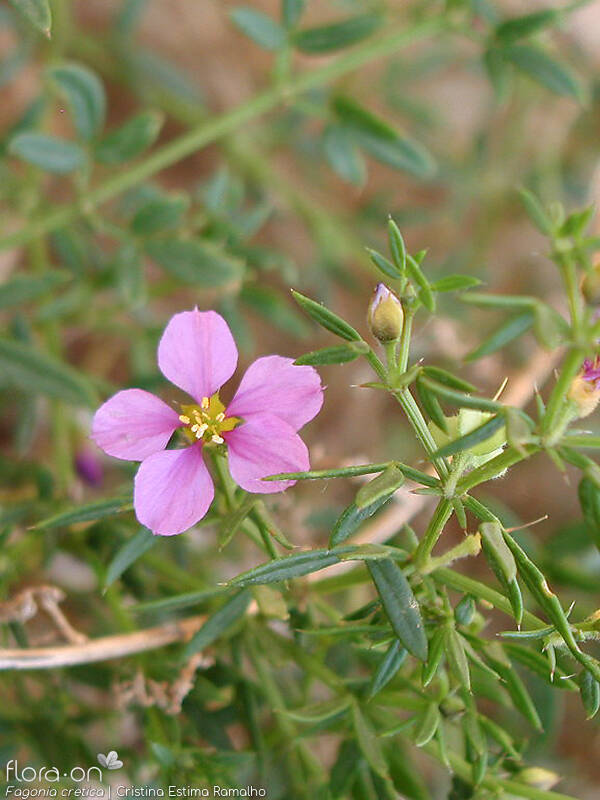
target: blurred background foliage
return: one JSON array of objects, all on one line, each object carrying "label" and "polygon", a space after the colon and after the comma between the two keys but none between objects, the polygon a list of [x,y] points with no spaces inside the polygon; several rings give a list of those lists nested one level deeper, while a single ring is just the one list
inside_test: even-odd
[{"label": "blurred background foliage", "polygon": [[[297,287],[340,311],[361,330],[375,271],[365,247],[384,249],[385,219],[392,213],[412,251],[427,247],[427,274],[431,281],[466,272],[501,294],[520,293],[556,302],[557,283],[547,264],[544,241],[525,216],[515,188],[521,184],[572,209],[595,200],[598,192],[600,5],[596,2],[525,3],[518,0],[446,0],[399,2],[268,0],[246,4],[205,0],[14,0],[0,3],[0,311],[1,460],[0,597],[8,604],[21,588],[50,582],[64,588],[69,619],[92,637],[128,630],[186,611],[165,601],[175,594],[196,593],[188,611],[212,609],[216,585],[261,559],[254,546],[237,536],[221,552],[211,517],[198,533],[162,540],[141,539],[129,505],[132,465],[102,458],[87,439],[92,411],[116,387],[164,388],[154,360],[157,339],[171,313],[187,307],[215,308],[228,318],[247,362],[262,352],[297,356],[328,342],[293,304],[288,287]],[[242,783],[261,770],[271,798],[292,796],[290,770],[320,771],[313,744],[341,787],[349,773],[355,781],[334,796],[388,797],[352,742],[337,751],[336,714],[296,720],[266,710],[308,702],[297,671],[321,662],[340,676],[372,667],[375,651],[332,640],[290,640],[252,621],[233,629],[214,651],[215,663],[201,670],[179,716],[118,699],[118,688],[140,671],[154,681],[172,681],[180,667],[174,650],[55,672],[3,675],[0,762],[12,757],[70,768],[116,746],[133,780]],[[490,502],[508,525],[549,514],[524,540],[552,579],[589,614],[595,610],[600,563],[572,489],[547,461],[523,464],[509,482],[497,482]],[[415,441],[386,397],[349,387],[370,379],[363,365],[322,368],[327,388],[325,411],[307,429],[314,468],[398,457],[409,464],[420,456]],[[528,732],[528,756],[566,775],[565,790],[590,800],[598,795],[598,723],[582,723],[580,706],[530,671],[523,674],[544,725],[544,733]],[[448,294],[438,315],[416,329],[413,353],[453,369],[504,321],[497,312],[466,306]],[[355,489],[337,482],[324,488],[302,485],[269,504],[294,544],[320,545]],[[519,319],[466,372],[491,394],[539,351],[530,320]],[[415,769],[395,738],[387,751],[397,792],[411,798],[472,796],[459,780],[448,794],[448,775],[420,756]],[[43,624],[12,622],[2,626],[5,643],[44,643],[50,632]],[[99,502],[91,517],[31,527],[69,508]],[[265,596],[266,616],[278,616],[277,602]],[[298,629],[310,612],[299,598]],[[241,656],[242,646],[253,662],[251,677]]]}]

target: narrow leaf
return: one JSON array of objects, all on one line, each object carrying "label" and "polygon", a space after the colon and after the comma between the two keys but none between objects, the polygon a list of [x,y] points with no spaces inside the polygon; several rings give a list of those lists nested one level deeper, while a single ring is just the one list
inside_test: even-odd
[{"label": "narrow leaf", "polygon": [[310,54],[317,54],[331,52],[351,45],[371,35],[381,23],[381,15],[369,13],[348,18],[328,25],[301,30],[296,32],[293,37],[293,41],[296,47],[303,52]]},{"label": "narrow leaf", "polygon": [[0,338],[0,371],[5,382],[28,393],[46,395],[76,405],[95,407],[97,400],[95,392],[84,376],[73,368],[25,343]]},{"label": "narrow leaf", "polygon": [[382,602],[383,607],[398,638],[407,650],[421,661],[426,661],[428,653],[428,644],[424,629],[419,605],[406,578],[396,563],[390,560],[368,562],[368,568]]},{"label": "narrow leaf", "polygon": [[362,338],[356,330],[346,322],[324,306],[292,289],[292,294],[295,300],[308,315],[316,322],[320,325],[336,335],[348,341],[362,341]]},{"label": "narrow leaf", "polygon": [[125,543],[117,552],[109,564],[107,569],[104,583],[104,587],[107,588],[115,582],[134,562],[155,545],[158,539],[152,532],[145,528],[141,528],[134,537]]},{"label": "narrow leaf", "polygon": [[192,638],[185,649],[185,657],[188,658],[195,653],[205,649],[222,636],[243,617],[250,602],[251,594],[243,589],[232,596],[227,602],[206,621],[202,627]]},{"label": "narrow leaf", "polygon": [[43,520],[36,524],[34,528],[40,530],[46,530],[61,527],[66,527],[74,524],[94,521],[132,510],[132,499],[128,496],[108,499],[66,510]]}]

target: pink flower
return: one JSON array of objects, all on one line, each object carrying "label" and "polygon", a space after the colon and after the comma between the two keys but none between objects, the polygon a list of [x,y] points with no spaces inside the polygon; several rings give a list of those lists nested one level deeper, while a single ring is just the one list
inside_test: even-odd
[{"label": "pink flower", "polygon": [[595,384],[594,385],[595,390],[600,388],[600,356],[596,356],[593,360],[588,358],[584,360],[583,364],[582,377],[584,381]]},{"label": "pink flower", "polygon": [[[250,493],[272,493],[284,490],[295,481],[262,482],[262,477],[283,472],[306,471],[309,467],[308,449],[296,432],[317,414],[323,402],[323,392],[318,374],[311,366],[294,366],[292,359],[274,355],[257,359],[247,370],[234,397],[226,409],[217,393],[235,371],[238,357],[236,345],[226,321],[214,311],[201,312],[197,310],[177,313],[167,325],[158,347],[158,366],[165,377],[193,398],[192,402],[181,405],[179,413],[148,392],[138,389],[121,390],[100,407],[93,419],[92,438],[106,453],[117,458],[142,462],[134,482],[134,507],[138,521],[158,535],[173,535],[183,532],[198,522],[208,511],[214,496],[213,481],[203,459],[203,448],[227,448],[230,472],[236,483]],[[179,449],[165,449],[176,429],[188,445]]]}]

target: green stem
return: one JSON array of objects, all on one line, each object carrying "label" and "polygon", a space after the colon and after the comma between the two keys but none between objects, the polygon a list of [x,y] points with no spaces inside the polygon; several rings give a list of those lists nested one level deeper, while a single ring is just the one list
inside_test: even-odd
[{"label": "green stem", "polygon": [[157,150],[141,163],[117,173],[88,193],[83,202],[75,202],[58,208],[28,223],[19,230],[0,240],[0,251],[24,244],[32,239],[63,227],[103,203],[116,197],[217,140],[303,93],[322,86],[364,66],[373,60],[397,53],[399,48],[440,30],[442,22],[434,19],[423,23],[409,30],[395,31],[375,40],[370,40],[317,69],[301,74],[286,85],[272,87],[255,96],[242,105],[202,123]]},{"label": "green stem", "polygon": [[442,498],[439,502],[429,524],[424,536],[417,549],[415,557],[415,566],[417,570],[426,567],[428,561],[432,551],[440,536],[446,523],[452,514],[452,503],[447,498]]},{"label": "green stem", "polygon": [[562,409],[564,402],[573,380],[581,368],[584,354],[579,348],[573,348],[567,355],[563,363],[559,377],[552,391],[547,405],[542,424],[543,431],[547,435],[552,434],[554,428],[558,417]]},{"label": "green stem", "polygon": [[[431,576],[436,582],[456,591],[466,594],[470,594],[489,603],[512,618],[513,612],[510,602],[506,597],[485,584],[446,567],[441,567],[432,572]],[[546,623],[530,612],[524,610],[523,622],[533,629],[539,629],[547,627]]]},{"label": "green stem", "polygon": [[405,312],[404,323],[399,347],[398,362],[398,371],[400,375],[406,371],[408,366],[412,329],[412,325],[415,312],[412,306],[408,307],[405,306]]},{"label": "green stem", "polygon": [[[429,457],[437,450],[437,446],[425,421],[417,404],[408,388],[400,390],[391,391],[403,409],[416,434]],[[446,477],[448,473],[448,469],[444,460],[436,457],[432,462],[440,478]]]}]

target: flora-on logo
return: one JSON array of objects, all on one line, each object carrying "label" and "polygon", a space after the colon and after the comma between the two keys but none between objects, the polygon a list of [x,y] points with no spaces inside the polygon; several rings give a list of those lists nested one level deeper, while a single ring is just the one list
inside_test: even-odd
[{"label": "flora-on logo", "polygon": [[97,759],[101,766],[109,769],[110,770],[114,770],[119,769],[123,766],[123,762],[119,760],[117,751],[113,750],[106,755],[101,753],[97,754]]}]

